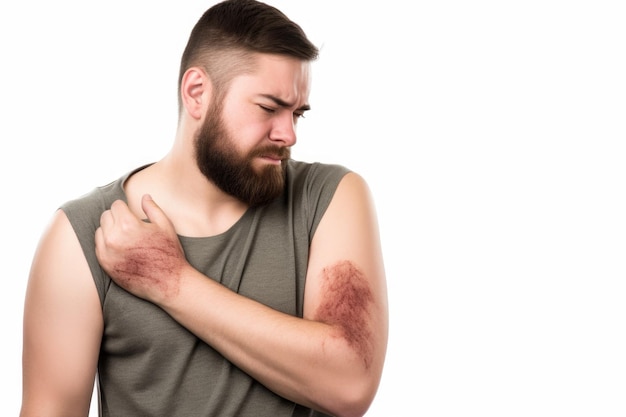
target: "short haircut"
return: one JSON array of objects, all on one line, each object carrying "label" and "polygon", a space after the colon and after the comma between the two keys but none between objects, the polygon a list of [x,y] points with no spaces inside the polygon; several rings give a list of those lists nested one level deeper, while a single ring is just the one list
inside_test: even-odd
[{"label": "short haircut", "polygon": [[179,108],[181,83],[185,72],[190,68],[196,66],[203,68],[207,73],[217,92],[224,92],[231,80],[237,75],[252,71],[255,53],[275,54],[287,56],[306,61],[312,61],[318,58],[319,50],[307,37],[301,27],[276,8],[256,0],[225,0],[209,8],[201,17],[193,28],[181,59],[178,83],[179,93]]}]

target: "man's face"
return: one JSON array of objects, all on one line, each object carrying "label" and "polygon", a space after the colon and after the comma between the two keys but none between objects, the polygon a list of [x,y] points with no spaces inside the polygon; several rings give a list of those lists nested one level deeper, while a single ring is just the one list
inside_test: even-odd
[{"label": "man's face", "polygon": [[[196,161],[201,172],[211,181],[223,191],[237,198],[250,206],[254,206],[267,203],[279,196],[284,186],[284,171],[282,166],[290,156],[290,148],[273,145],[259,146],[245,153],[238,151],[236,144],[237,140],[227,128],[222,116],[221,106],[216,105],[210,108],[204,123],[196,139]],[[268,154],[281,161],[279,165],[269,164],[257,167],[253,165],[254,159]]]},{"label": "man's face", "polygon": [[242,75],[234,78],[222,100],[215,100],[210,106],[203,124],[199,130],[195,141],[196,161],[201,172],[223,191],[251,206],[266,204],[279,196],[284,188],[286,163],[290,156],[290,149],[296,142],[295,130],[297,119],[308,109],[309,75],[309,65],[295,59],[268,55],[259,55],[257,70],[252,74]]}]

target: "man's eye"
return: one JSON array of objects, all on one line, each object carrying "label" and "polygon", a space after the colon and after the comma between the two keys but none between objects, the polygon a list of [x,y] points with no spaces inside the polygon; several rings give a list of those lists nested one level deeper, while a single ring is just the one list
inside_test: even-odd
[{"label": "man's eye", "polygon": [[303,118],[301,119],[305,118],[305,114],[302,112],[294,112],[293,115],[294,115],[294,119],[298,119]]},{"label": "man's eye", "polygon": [[260,108],[266,112],[272,114],[270,113],[275,113],[275,109],[261,105],[259,105]]}]

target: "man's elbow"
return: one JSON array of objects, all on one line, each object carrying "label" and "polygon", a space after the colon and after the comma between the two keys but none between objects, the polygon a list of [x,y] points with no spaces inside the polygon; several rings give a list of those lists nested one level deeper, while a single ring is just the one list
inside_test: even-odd
[{"label": "man's elbow", "polygon": [[332,414],[337,417],[362,417],[367,412],[375,397],[378,387],[378,379],[373,380],[368,378],[364,378],[358,381],[355,381],[346,385],[341,388],[341,399],[336,402],[333,407]]}]

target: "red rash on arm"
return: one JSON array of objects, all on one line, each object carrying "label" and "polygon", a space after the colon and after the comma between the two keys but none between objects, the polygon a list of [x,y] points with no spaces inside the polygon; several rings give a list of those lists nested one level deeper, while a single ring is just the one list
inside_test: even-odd
[{"label": "red rash on arm", "polygon": [[178,243],[172,241],[166,236],[162,234],[152,235],[135,247],[127,249],[124,261],[114,266],[112,271],[116,282],[126,289],[131,290],[152,286],[158,288],[164,296],[175,295],[178,291],[179,273],[182,263]]},{"label": "red rash on arm", "polygon": [[368,323],[369,307],[373,300],[372,292],[362,272],[352,263],[348,261],[341,261],[330,267],[325,268],[322,272],[323,286],[322,290],[324,299],[316,311],[315,319],[325,323],[337,326],[341,330],[341,335],[356,352],[361,355],[367,368],[372,360],[371,331]]}]

